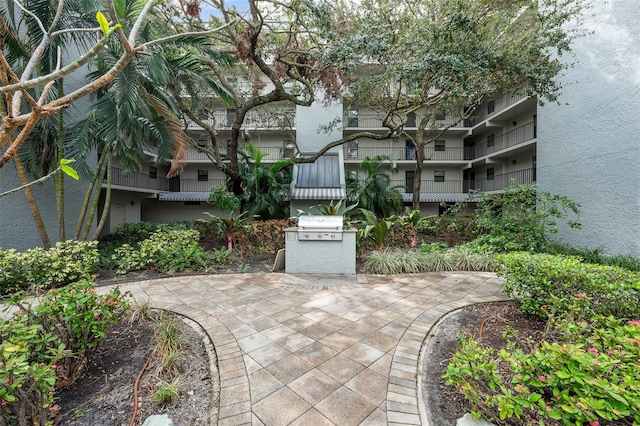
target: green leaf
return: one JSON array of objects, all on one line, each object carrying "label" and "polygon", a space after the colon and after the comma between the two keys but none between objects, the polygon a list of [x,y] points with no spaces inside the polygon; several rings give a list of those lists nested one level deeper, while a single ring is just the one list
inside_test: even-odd
[{"label": "green leaf", "polygon": [[99,11],[96,14],[96,18],[99,24],[100,28],[106,37],[109,33],[109,25],[107,20],[105,16]]},{"label": "green leaf", "polygon": [[60,160],[60,168],[62,172],[76,180],[79,180],[79,176],[76,170],[72,168],[72,167],[68,165],[76,161],[74,160],[76,159],[64,159],[64,158]]}]

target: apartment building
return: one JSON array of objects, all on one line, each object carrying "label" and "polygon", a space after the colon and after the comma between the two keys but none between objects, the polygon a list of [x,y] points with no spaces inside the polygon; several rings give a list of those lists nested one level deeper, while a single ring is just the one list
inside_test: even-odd
[{"label": "apartment building", "polygon": [[[466,200],[470,191],[498,191],[511,184],[531,183],[536,180],[536,101],[526,96],[524,90],[514,94],[503,94],[490,98],[476,110],[472,118],[456,124],[452,115],[437,117],[439,125],[447,129],[439,139],[425,147],[420,197],[422,214],[435,215],[442,212],[442,204]],[[110,216],[104,233],[123,222],[185,220],[204,218],[203,212],[214,210],[206,201],[210,188],[225,184],[225,177],[206,155],[190,147],[182,174],[172,179],[165,178],[169,166],[155,165],[155,154],[148,152],[148,162],[140,173],[127,174],[117,165],[113,166]],[[383,133],[382,115],[365,106],[357,107],[319,102],[309,108],[282,104],[249,113],[242,129],[241,150],[251,143],[267,155],[262,162],[269,163],[317,151],[331,141],[363,131]],[[360,170],[359,165],[367,157],[388,156],[392,161],[384,163],[394,185],[400,187],[406,206],[411,205],[415,168],[416,148],[411,140],[416,131],[416,122],[410,118],[405,129],[407,136],[380,140],[361,138],[334,149],[315,165],[301,165],[293,170],[291,209],[292,214],[315,205],[345,198],[345,173]],[[216,125],[222,155],[226,155],[225,141],[230,140],[231,125],[236,117],[234,110],[221,105],[209,115],[200,118]],[[197,145],[206,146],[208,134],[194,123],[189,123],[188,132]],[[339,117],[343,125],[329,132],[318,129]]]}]

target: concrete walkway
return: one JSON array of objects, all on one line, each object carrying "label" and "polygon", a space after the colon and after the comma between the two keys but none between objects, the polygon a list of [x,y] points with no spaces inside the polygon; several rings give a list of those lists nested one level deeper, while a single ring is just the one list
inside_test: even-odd
[{"label": "concrete walkway", "polygon": [[465,273],[459,272],[385,276],[313,276],[277,274],[239,274],[178,277],[121,284],[122,291],[130,291],[138,301],[150,301],[152,307],[170,310],[191,318],[204,328],[214,344],[219,361],[220,381],[219,425],[264,425],[271,426],[294,425],[421,425],[418,389],[420,377],[419,356],[424,339],[435,322],[448,311],[470,304],[502,299],[501,280],[491,273]]}]

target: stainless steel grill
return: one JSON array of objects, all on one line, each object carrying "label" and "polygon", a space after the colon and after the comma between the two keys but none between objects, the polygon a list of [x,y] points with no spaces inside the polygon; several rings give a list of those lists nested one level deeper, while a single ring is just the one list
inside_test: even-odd
[{"label": "stainless steel grill", "polygon": [[334,215],[326,216],[314,216],[304,215],[299,217],[298,226],[298,237],[299,241],[311,240],[316,241],[322,240],[325,241],[343,241],[343,216]]}]

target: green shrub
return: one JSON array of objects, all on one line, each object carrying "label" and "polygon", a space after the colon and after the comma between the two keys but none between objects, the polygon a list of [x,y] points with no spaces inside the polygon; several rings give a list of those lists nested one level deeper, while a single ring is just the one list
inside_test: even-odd
[{"label": "green shrub", "polygon": [[119,244],[134,244],[142,241],[150,237],[158,228],[158,224],[153,222],[134,222],[130,223],[121,223],[115,226],[113,230],[110,234],[104,235],[99,238],[99,242],[113,242]]},{"label": "green shrub", "polygon": [[58,287],[80,279],[95,270],[99,256],[96,248],[97,242],[75,241],[57,242],[55,247],[48,250],[36,248],[19,253],[12,249],[8,250],[0,250],[0,294],[7,295],[19,290],[27,290],[35,288],[49,288]]},{"label": "green shrub", "polygon": [[540,190],[534,185],[515,185],[507,187],[502,193],[485,194],[478,203],[475,216],[475,222],[480,234],[474,243],[480,250],[491,251],[499,253],[513,251],[547,252],[550,242],[547,235],[556,233],[558,229],[558,219],[566,220],[567,225],[580,230],[581,224],[568,218],[577,216],[579,212],[578,205],[568,197]]},{"label": "green shrub", "polygon": [[430,252],[399,250],[385,250],[372,252],[364,263],[363,268],[366,273],[379,274],[393,274],[465,270],[470,271],[493,271],[495,267],[493,255],[476,253],[452,249],[439,252]]},{"label": "green shrub", "polygon": [[[543,424],[556,421],[566,425],[597,425],[601,421],[613,422],[608,424],[625,425],[640,424],[640,384],[637,380],[637,372],[640,367],[640,320],[632,321],[601,316],[596,316],[587,321],[562,320],[552,321],[550,327],[558,341],[544,341],[529,353],[508,347],[499,351],[484,347],[474,340],[462,341],[462,348],[453,358],[444,377],[449,385],[455,386],[465,397],[474,413],[498,424]],[[569,309],[573,313],[580,308],[574,303]]]},{"label": "green shrub", "polygon": [[199,238],[199,232],[193,229],[185,230],[167,230],[159,229],[147,239],[136,245],[125,244],[115,249],[112,259],[117,266],[116,272],[122,274],[130,271],[151,268],[155,268],[163,272],[177,272],[197,266],[204,266],[206,253],[198,244]]},{"label": "green shrub", "polygon": [[548,306],[560,312],[566,309],[572,297],[576,294],[583,294],[588,296],[591,303],[585,306],[585,315],[596,313],[621,317],[634,317],[640,310],[640,274],[620,268],[582,263],[578,257],[523,253],[510,253],[497,256],[498,273],[506,278],[505,293],[520,302],[524,311],[533,314],[546,317],[545,307]]},{"label": "green shrub", "polygon": [[96,295],[92,283],[84,280],[70,286],[48,291],[33,303],[17,295],[12,298],[9,305],[21,308],[8,320],[0,322],[0,395],[2,420],[0,424],[41,425],[50,424],[58,406],[54,404],[55,390],[67,387],[80,377],[90,358],[95,352],[107,329],[118,321],[128,309],[128,304],[117,288],[103,296]]},{"label": "green shrub", "polygon": [[[54,339],[51,333],[43,332],[39,326],[19,324],[13,326],[13,336],[6,336],[6,325],[0,324],[0,333],[3,338],[0,348],[0,407],[1,419],[0,424],[27,426],[38,424],[43,425],[52,424],[52,420],[59,407],[55,404],[56,362],[64,356],[64,347],[46,349],[34,354],[32,347],[42,347],[44,342]],[[35,354],[39,359],[34,361]],[[28,338],[33,340],[22,340]]]},{"label": "green shrub", "polygon": [[554,242],[550,245],[549,254],[560,254],[580,257],[584,263],[599,264],[601,265],[614,266],[638,272],[640,272],[640,259],[634,257],[629,255],[608,255],[599,249],[588,249],[569,246],[570,245]]},{"label": "green shrub", "polygon": [[[33,302],[21,295],[14,295],[9,304],[20,308],[10,320],[3,324],[3,337],[12,338],[16,337],[14,327],[21,331],[34,324],[39,332],[52,333],[56,340],[46,341],[43,337],[37,340],[37,345],[27,339],[35,357],[41,351],[45,351],[52,347],[63,346],[70,353],[58,362],[57,375],[60,380],[59,386],[65,387],[73,383],[81,374],[89,359],[95,351],[99,343],[105,336],[105,331],[112,325],[119,321],[123,314],[129,310],[129,305],[124,296],[117,287],[104,295],[97,295],[93,283],[86,279],[62,288],[49,290]],[[26,337],[18,334],[17,339]]]}]

